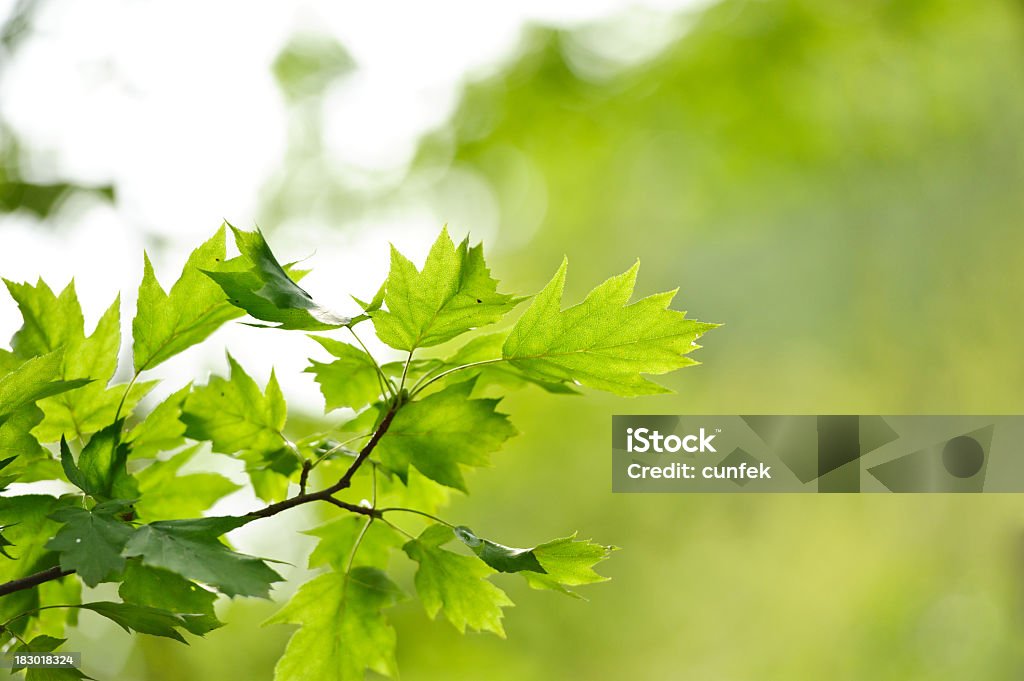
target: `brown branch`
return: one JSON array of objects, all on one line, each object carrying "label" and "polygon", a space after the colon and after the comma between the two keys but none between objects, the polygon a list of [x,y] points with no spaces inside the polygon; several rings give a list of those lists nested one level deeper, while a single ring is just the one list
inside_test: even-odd
[{"label": "brown branch", "polygon": [[7,595],[22,590],[31,588],[43,583],[61,578],[74,573],[74,570],[64,570],[58,565],[31,575],[4,583],[0,584],[0,596]]},{"label": "brown branch", "polygon": [[[333,504],[332,499],[333,495],[349,487],[352,479],[357,471],[368,458],[388,429],[397,411],[401,405],[397,400],[390,408],[369,440],[360,451],[355,460],[338,481],[329,487],[312,493],[301,494],[250,513],[245,516],[255,518],[266,518],[303,504],[318,501],[326,501]],[[359,508],[361,513],[370,510],[363,507],[354,506],[348,510]]]},{"label": "brown branch", "polygon": [[309,459],[305,459],[302,464],[302,466],[299,483],[299,497],[305,494],[309,475],[312,467],[312,461]]},{"label": "brown branch", "polygon": [[[396,399],[369,440],[360,451],[355,460],[336,483],[325,489],[311,493],[303,493],[291,498],[249,513],[244,516],[254,519],[270,517],[296,506],[316,501],[323,501],[352,512],[378,518],[383,517],[378,509],[351,504],[334,498],[333,495],[349,487],[352,479],[358,470],[363,465],[388,429],[402,403]],[[0,584],[0,596],[31,588],[43,583],[74,574],[75,570],[62,570],[59,565],[22,578]]]}]

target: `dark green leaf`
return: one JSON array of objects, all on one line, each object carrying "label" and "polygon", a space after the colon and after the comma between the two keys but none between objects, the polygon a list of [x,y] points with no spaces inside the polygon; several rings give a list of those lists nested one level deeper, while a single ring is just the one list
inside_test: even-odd
[{"label": "dark green leaf", "polygon": [[125,559],[120,555],[134,529],[119,517],[132,505],[128,502],[112,501],[99,504],[90,510],[78,507],[67,507],[56,510],[50,517],[63,525],[54,537],[46,544],[46,548],[59,553],[60,564],[63,569],[76,571],[86,585],[93,587],[102,582],[112,580],[119,576],[125,565]]},{"label": "dark green leaf", "polygon": [[223,534],[248,522],[252,518],[238,517],[212,517],[192,520],[158,521],[138,528],[128,543],[123,555],[127,557],[139,557],[144,565],[168,570],[185,578],[209,584],[228,596],[250,596],[267,597],[271,584],[283,579],[261,559],[233,552],[218,539]]},{"label": "dark green leaf", "polygon": [[316,303],[308,293],[298,286],[286,270],[280,265],[260,231],[246,232],[231,226],[236,242],[242,256],[218,267],[207,268],[205,273],[222,288],[231,303],[257,319],[278,324],[276,328],[289,329],[320,330],[336,328],[349,324],[351,320],[328,310]]},{"label": "dark green leaf", "polygon": [[0,554],[9,559],[13,560],[13,556],[12,556],[7,552],[6,547],[15,545],[3,536],[3,532],[11,526],[7,525],[5,526],[0,526]]},{"label": "dark green leaf", "polygon": [[114,622],[129,632],[133,631],[173,639],[183,643],[187,643],[183,636],[176,629],[181,628],[187,628],[187,617],[166,610],[138,604],[109,602],[93,602],[78,606],[82,609],[90,610]]},{"label": "dark green leaf", "polygon": [[61,462],[69,481],[91,496],[99,500],[122,499],[135,499],[138,495],[137,483],[127,472],[126,465],[128,449],[127,445],[119,441],[119,434],[123,423],[122,419],[93,435],[80,454],[76,465],[66,441],[63,437],[60,444]]},{"label": "dark green leaf", "polygon": [[223,625],[218,619],[214,611],[214,604],[217,598],[216,594],[170,571],[146,566],[134,559],[128,561],[118,593],[124,602],[158,608],[182,615],[184,620],[183,626],[193,634],[202,635]]},{"label": "dark green leaf", "polygon": [[455,533],[461,541],[472,549],[483,562],[500,572],[511,573],[527,570],[541,573],[545,572],[534,553],[532,549],[511,548],[479,537],[469,528],[464,526],[455,527]]},{"label": "dark green leaf", "polygon": [[[61,668],[33,667],[27,669],[25,681],[72,681],[92,678],[85,676],[78,668]],[[18,647],[14,652],[23,653],[29,652],[40,653],[47,653],[55,651],[61,645],[65,643],[65,639],[44,635],[35,637],[26,644]],[[14,667],[12,671],[17,671],[25,667]]]},{"label": "dark green leaf", "polygon": [[615,547],[601,545],[588,541],[575,540],[575,535],[550,541],[529,549],[510,548],[479,537],[469,527],[461,526],[455,529],[455,535],[485,562],[495,569],[504,572],[518,572],[524,577],[529,585],[536,589],[550,589],[575,597],[580,596],[566,587],[584,585],[608,580],[593,570],[593,566],[608,557]]}]

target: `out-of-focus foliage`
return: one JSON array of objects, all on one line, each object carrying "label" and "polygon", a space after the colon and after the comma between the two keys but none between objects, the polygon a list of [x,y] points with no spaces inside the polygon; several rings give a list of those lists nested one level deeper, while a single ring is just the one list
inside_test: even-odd
[{"label": "out-of-focus foliage", "polygon": [[513,272],[531,273],[567,252],[588,251],[587,269],[622,263],[619,252],[639,253],[660,284],[679,285],[730,323],[718,352],[730,361],[713,374],[717,385],[743,377],[743,395],[777,393],[782,378],[796,390],[774,396],[773,410],[816,404],[816,396],[842,393],[843,400],[870,410],[984,409],[1021,395],[1016,387],[1024,377],[1015,312],[1024,289],[1019,256],[1024,244],[1019,215],[1024,204],[1024,8],[1017,2],[824,2],[787,0],[768,2],[725,1],[680,23],[684,36],[653,61],[606,73],[587,66],[601,55],[588,55],[575,35],[537,29],[529,37],[522,56],[499,74],[469,87],[452,125],[424,143],[419,160],[421,178],[434,178],[439,189],[466,171],[483,175],[495,191]]}]

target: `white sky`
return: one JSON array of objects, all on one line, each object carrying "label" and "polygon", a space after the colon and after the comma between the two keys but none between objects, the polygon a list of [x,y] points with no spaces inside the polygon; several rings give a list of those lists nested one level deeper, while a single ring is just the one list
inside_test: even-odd
[{"label": "white sky", "polygon": [[[51,0],[42,4],[31,35],[10,60],[0,53],[0,114],[29,150],[27,179],[116,185],[116,205],[92,203],[57,218],[57,229],[43,228],[29,215],[0,216],[0,276],[19,281],[42,277],[57,290],[74,275],[89,328],[120,290],[125,331],[129,333],[144,248],[155,249],[157,274],[166,288],[172,283],[189,251],[212,233],[224,218],[243,228],[251,228],[265,183],[281,162],[287,142],[288,108],[271,73],[271,64],[291,36],[300,31],[331,34],[353,56],[357,69],[327,92],[323,105],[326,148],[350,176],[402,178],[421,134],[443,124],[454,108],[462,82],[496,67],[514,54],[523,26],[530,21],[571,28],[601,20],[606,24],[580,34],[572,45],[612,63],[627,64],[652,55],[679,31],[679,22],[665,22],[663,12],[704,4],[708,0],[523,0],[493,4],[462,0],[349,2],[307,0],[285,3],[238,0]],[[421,258],[447,217],[426,205],[405,205],[370,217],[362,229],[336,230],[330,225],[278,224],[271,242],[283,261],[309,256],[314,272],[303,284],[322,302],[349,312],[348,293],[370,296],[385,275],[389,240],[415,259]],[[151,374],[169,379],[159,393],[165,395],[191,379],[204,381],[207,370],[223,371],[225,346],[262,384],[274,365],[291,405],[317,411],[323,402],[310,375],[300,373],[317,347],[301,334],[258,330],[232,323],[206,343],[170,361]],[[0,346],[20,325],[20,316],[5,292],[0,294]],[[491,237],[496,227],[483,215],[472,225],[475,237]],[[254,535],[242,548],[258,553],[274,552]],[[0,21],[12,11],[15,0],[0,0]],[[228,513],[254,501],[234,495]],[[486,207],[489,189],[478,178],[474,181]]]}]

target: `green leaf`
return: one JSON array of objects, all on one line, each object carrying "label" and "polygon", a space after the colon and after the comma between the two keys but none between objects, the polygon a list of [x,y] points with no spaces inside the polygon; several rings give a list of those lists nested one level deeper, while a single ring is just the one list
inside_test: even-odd
[{"label": "green leaf", "polygon": [[63,437],[60,444],[61,462],[69,481],[97,500],[123,499],[135,499],[138,495],[137,482],[128,474],[126,466],[128,446],[119,440],[123,418],[93,435],[80,454],[76,465],[66,441]]},{"label": "green leaf", "polygon": [[32,432],[42,442],[57,442],[63,436],[70,438],[83,438],[102,429],[113,421],[119,407],[122,416],[131,413],[142,399],[158,384],[157,380],[130,384],[118,384],[100,391],[93,397],[86,396],[79,400],[62,402],[66,396],[69,399],[100,384],[94,383],[54,398],[50,398],[39,403],[47,418]]},{"label": "green leaf", "polygon": [[[51,496],[41,495],[16,496],[0,497],[0,525],[5,526],[4,537],[10,542],[8,552],[14,560],[0,559],[0,583],[19,579],[55,565],[57,556],[43,547],[61,526],[49,518],[50,514],[69,502]],[[41,605],[38,590],[28,589],[10,594],[0,598],[0,623]],[[24,632],[28,622],[23,618],[11,625],[17,632]]]},{"label": "green leaf", "polygon": [[670,392],[666,388],[644,378],[640,374],[661,374],[698,363],[685,355],[697,348],[696,339],[717,325],[687,319],[684,312],[667,309],[676,291],[655,294],[627,305],[632,295],[639,263],[623,274],[609,279],[590,292],[582,303],[562,311],[561,301],[568,263],[564,260],[555,277],[535,299],[511,331],[503,347],[503,357],[526,374],[544,381],[573,382],[625,396]]},{"label": "green leaf", "polygon": [[366,668],[388,676],[396,674],[395,654],[396,634],[382,613],[383,609],[396,603],[402,596],[401,591],[379,570],[367,567],[356,567],[347,575],[335,572],[326,573],[306,583],[282,609],[268,620],[266,624],[298,624],[302,627],[293,634],[282,657],[275,667],[275,681],[362,681]]},{"label": "green leaf", "polygon": [[181,628],[187,628],[187,620],[186,616],[150,606],[127,603],[105,602],[100,601],[79,605],[81,609],[90,610],[116,623],[129,633],[133,631],[161,637],[170,638],[183,643],[187,643],[183,636],[176,629]]},{"label": "green leaf", "polygon": [[[79,669],[70,667],[66,668],[46,667],[33,667],[27,669],[25,681],[71,681],[91,678],[84,675]],[[59,646],[65,643],[65,639],[42,635],[34,638],[25,645],[20,646],[13,652],[22,653],[47,653],[55,651]],[[17,671],[25,667],[15,667],[12,671]]]},{"label": "green leaf", "polygon": [[480,538],[469,528],[465,526],[460,526],[454,529],[454,534],[466,545],[485,563],[500,572],[511,573],[524,571],[545,572],[532,549],[511,548],[492,541]]},{"label": "green leaf", "polygon": [[0,424],[6,421],[15,412],[21,408],[42,399],[84,386],[90,382],[84,378],[69,381],[61,380],[63,361],[63,350],[57,350],[48,354],[30,359],[11,372],[0,378]]},{"label": "green leaf", "polygon": [[149,256],[145,256],[143,280],[139,288],[137,313],[133,321],[134,357],[134,368],[137,373],[154,367],[173,356],[204,340],[226,322],[240,317],[243,313],[228,302],[223,291],[202,272],[214,268],[225,258],[225,231],[223,225],[212,238],[193,252],[187,261],[179,278],[167,294],[157,280]]},{"label": "green leaf", "polygon": [[443,525],[436,524],[429,527],[416,539],[405,544],[403,550],[420,565],[414,578],[417,592],[429,616],[433,619],[442,608],[445,616],[461,634],[467,627],[479,631],[488,630],[504,638],[505,634],[502,623],[503,608],[514,605],[506,593],[485,579],[496,570],[474,558],[456,554],[439,547],[455,538],[452,529]]},{"label": "green leaf", "polygon": [[180,419],[185,399],[191,389],[191,383],[168,397],[151,411],[144,420],[133,428],[124,439],[130,446],[130,456],[134,458],[151,458],[162,452],[173,450],[185,443],[186,426]]},{"label": "green leaf", "polygon": [[0,526],[0,554],[9,559],[13,560],[14,558],[7,552],[6,547],[15,545],[13,543],[4,537],[2,533],[10,527],[10,524],[5,526]]},{"label": "green leaf", "polygon": [[82,582],[77,576],[69,575],[62,578],[40,584],[35,590],[38,595],[38,604],[42,609],[26,618],[26,626],[21,635],[26,639],[41,635],[47,635],[60,638],[66,634],[67,627],[78,625],[78,610],[73,607],[46,607],[57,605],[76,605],[81,603]]},{"label": "green leaf", "polygon": [[278,324],[275,328],[288,329],[321,330],[337,328],[349,324],[351,320],[328,310],[315,302],[309,294],[297,285],[287,270],[280,265],[260,231],[246,232],[231,226],[238,247],[242,256],[218,267],[206,268],[205,273],[222,289],[232,304],[257,319]]},{"label": "green leaf", "polygon": [[229,354],[230,375],[228,379],[213,375],[206,386],[195,387],[185,400],[181,419],[186,425],[186,437],[196,440],[207,440],[212,443],[214,451],[226,454],[233,454],[252,449],[264,452],[274,452],[284,447],[284,439],[281,433],[286,423],[286,405],[273,372],[264,394],[257,384]]},{"label": "green leaf", "polygon": [[493,362],[467,368],[451,374],[449,382],[462,381],[475,378],[477,387],[494,386],[507,390],[515,390],[530,384],[535,385],[547,392],[557,394],[577,395],[580,393],[567,382],[545,380],[518,370],[508,362],[495,360],[501,360],[502,350],[508,332],[499,332],[478,336],[469,341],[445,362],[444,368],[449,369],[480,362]]},{"label": "green leaf", "polygon": [[34,403],[22,407],[10,414],[0,425],[0,451],[8,457],[8,466],[0,478],[0,488],[16,480],[31,481],[44,478],[36,477],[32,473],[40,473],[45,476],[45,471],[38,470],[50,464],[50,474],[60,475],[52,467],[52,458],[49,452],[40,445],[38,441],[31,433],[32,429],[42,421],[43,413]]},{"label": "green leaf", "polygon": [[405,480],[410,463],[429,478],[447,486],[467,491],[460,466],[485,466],[490,464],[490,453],[498,450],[505,441],[516,433],[507,416],[495,411],[499,399],[469,399],[473,386],[472,382],[462,382],[406,405],[399,410],[387,432],[376,447],[383,464]]},{"label": "green leaf", "polygon": [[482,245],[470,247],[468,237],[456,248],[445,228],[430,250],[422,271],[393,247],[391,251],[391,265],[384,298],[387,308],[369,312],[379,338],[393,348],[410,351],[416,348],[437,345],[470,330],[497,322],[524,298],[497,293],[497,280],[492,278],[484,260]]},{"label": "green leaf", "polygon": [[[345,571],[351,559],[354,566],[371,566],[386,569],[391,550],[399,548],[402,544],[402,538],[393,529],[381,522],[371,522],[363,535],[363,531],[368,521],[363,518],[349,515],[303,533],[316,537],[320,540],[308,558],[308,568],[314,568],[328,565],[337,571]],[[361,533],[363,537],[353,560],[352,553]]]},{"label": "green leaf", "polygon": [[23,363],[24,360],[11,351],[1,348],[0,349],[0,377],[14,370]]},{"label": "green leaf", "polygon": [[299,468],[298,458],[292,451],[282,433],[287,417],[286,404],[273,371],[264,394],[256,383],[229,354],[228,359],[231,369],[230,378],[212,377],[207,385],[194,388],[185,401],[181,419],[185,423],[187,437],[197,440],[208,440],[212,443],[214,451],[242,458],[259,495],[267,501],[280,497],[287,489],[288,477]]},{"label": "green leaf", "polygon": [[166,461],[157,461],[136,474],[139,488],[139,500],[136,505],[139,516],[147,521],[193,518],[199,516],[221,498],[241,488],[220,474],[206,472],[179,475],[180,468],[194,457],[199,449],[198,445],[180,452]]},{"label": "green leaf", "polygon": [[123,554],[126,558],[139,557],[144,565],[168,570],[185,578],[209,584],[228,596],[248,596],[267,597],[272,583],[282,581],[281,577],[262,560],[232,551],[217,538],[223,534],[252,520],[252,518],[227,516],[185,520],[160,521],[139,527],[128,543]]},{"label": "green leaf", "polygon": [[23,359],[41,356],[67,346],[84,336],[84,322],[73,280],[57,297],[43,280],[39,279],[35,286],[26,283],[20,284],[4,279],[6,287],[18,306],[24,321],[23,325],[12,338],[11,345],[16,355]]},{"label": "green leaf", "polygon": [[381,394],[382,389],[377,367],[372,357],[364,351],[346,343],[324,337],[310,336],[337,359],[329,363],[323,363],[312,360],[305,372],[314,374],[326,402],[325,412],[346,407],[358,410],[376,401]]},{"label": "green leaf", "polygon": [[549,589],[577,597],[576,593],[564,587],[577,586],[605,581],[609,579],[592,570],[594,565],[608,558],[615,547],[601,545],[588,541],[577,541],[574,535],[558,539],[539,545],[533,549],[534,554],[545,570],[546,574],[527,572],[522,573],[529,585],[536,589]]},{"label": "green leaf", "polygon": [[170,571],[146,566],[135,560],[129,560],[118,593],[122,600],[128,603],[153,607],[172,612],[184,616],[183,626],[193,634],[202,635],[222,626],[214,611],[214,604],[217,598],[216,594]]},{"label": "green leaf", "polygon": [[78,507],[67,507],[56,510],[50,518],[64,524],[54,537],[46,544],[46,548],[60,553],[60,565],[63,569],[76,571],[86,585],[93,587],[102,582],[114,580],[125,567],[125,559],[120,555],[134,529],[119,518],[132,504],[124,501],[112,501],[99,504],[90,510]]},{"label": "green leaf", "polygon": [[550,541],[532,548],[512,548],[478,537],[468,526],[455,527],[455,535],[483,561],[498,571],[520,573],[532,588],[553,590],[578,598],[578,594],[565,587],[584,585],[608,580],[592,569],[594,565],[608,557],[615,547],[601,545],[588,541],[577,541],[575,535]]}]

